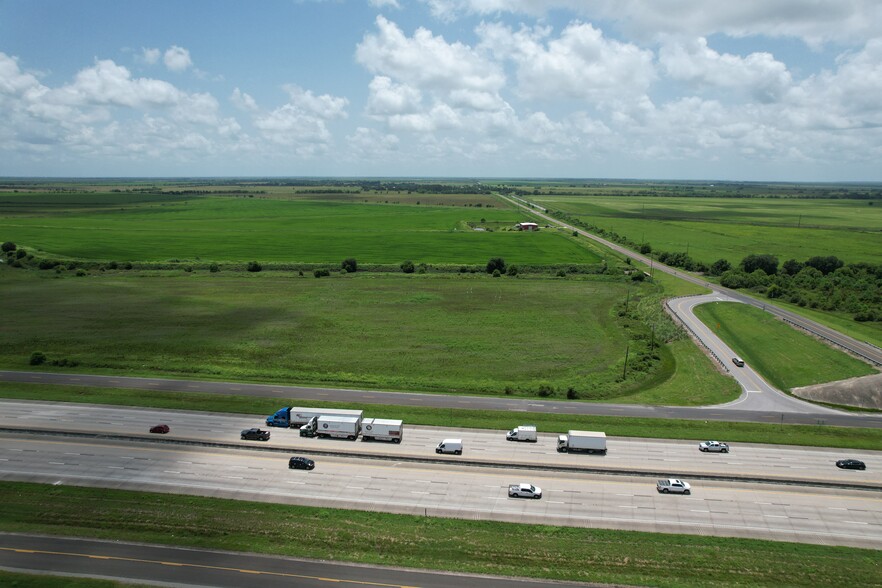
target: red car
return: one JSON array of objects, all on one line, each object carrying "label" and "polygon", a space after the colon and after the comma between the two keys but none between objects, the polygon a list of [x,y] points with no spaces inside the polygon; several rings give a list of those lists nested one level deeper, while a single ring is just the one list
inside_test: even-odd
[{"label": "red car", "polygon": [[150,428],[150,433],[167,434],[170,430],[169,426],[165,424],[160,424]]}]

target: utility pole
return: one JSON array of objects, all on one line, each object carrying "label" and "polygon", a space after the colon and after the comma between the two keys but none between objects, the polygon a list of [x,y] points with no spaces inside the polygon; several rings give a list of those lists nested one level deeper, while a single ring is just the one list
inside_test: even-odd
[{"label": "utility pole", "polygon": [[623,374],[622,379],[624,380],[626,376],[627,365],[628,361],[629,351],[629,342],[626,348],[626,353],[623,371]]}]

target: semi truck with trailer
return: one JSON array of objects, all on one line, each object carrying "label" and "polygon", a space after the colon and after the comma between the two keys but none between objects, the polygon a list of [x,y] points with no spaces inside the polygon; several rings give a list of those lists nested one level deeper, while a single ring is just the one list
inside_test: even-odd
[{"label": "semi truck with trailer", "polygon": [[307,423],[301,426],[299,432],[301,437],[316,437],[325,438],[329,437],[340,438],[345,438],[353,440],[357,439],[361,431],[361,416],[356,416],[321,415],[316,417],[312,417]]},{"label": "semi truck with trailer", "polygon": [[390,441],[394,443],[400,443],[403,437],[403,421],[399,420],[370,418],[364,418],[361,424],[362,441],[372,441],[376,440],[383,441]]},{"label": "semi truck with trailer", "polygon": [[535,425],[521,425],[507,432],[506,439],[510,441],[516,441],[537,442],[537,430]]},{"label": "semi truck with trailer", "polygon": [[266,426],[285,427],[299,428],[308,423],[312,417],[327,416],[336,416],[357,417],[361,419],[363,415],[363,411],[359,410],[337,409],[310,408],[294,407],[283,407],[271,415],[266,418]]},{"label": "semi truck with trailer", "polygon": [[607,449],[606,442],[606,436],[604,432],[583,431],[571,430],[565,435],[560,435],[558,439],[557,452],[581,452],[606,454]]}]

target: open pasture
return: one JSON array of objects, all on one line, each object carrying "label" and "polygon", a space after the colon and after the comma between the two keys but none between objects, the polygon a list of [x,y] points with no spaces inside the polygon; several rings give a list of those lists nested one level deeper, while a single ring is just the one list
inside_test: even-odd
[{"label": "open pasture", "polygon": [[45,352],[50,370],[52,361],[78,362],[75,370],[87,372],[168,375],[258,381],[274,381],[377,388],[501,394],[507,386],[533,395],[544,383],[563,391],[572,385],[584,399],[629,393],[646,377],[630,370],[626,382],[620,382],[628,336],[612,315],[612,307],[626,296],[627,283],[606,281],[494,278],[484,275],[349,274],[320,279],[281,273],[168,273],[108,272],[82,277],[1,268],[0,293],[4,301],[3,344],[0,348],[0,365],[10,369],[28,369],[31,352]]},{"label": "open pasture", "polygon": [[339,264],[344,258],[355,257],[362,263],[398,264],[409,258],[416,263],[480,264],[497,255],[514,264],[598,263],[599,254],[555,231],[525,232],[472,230],[468,222],[511,226],[527,217],[514,209],[411,205],[391,205],[237,197],[173,197],[150,194],[50,194],[44,195],[2,194],[0,202],[10,202],[15,206],[0,207],[0,238],[50,257],[116,261],[164,261],[175,259],[214,261],[266,261]]},{"label": "open pasture", "polygon": [[882,203],[863,200],[825,199],[699,198],[650,197],[538,196],[532,198],[550,210],[560,210],[574,215],[585,222],[626,236],[636,243],[649,243],[655,251],[686,252],[694,259],[709,264],[722,257],[735,265],[749,253],[770,253],[778,256],[781,262],[791,258],[803,260],[816,255],[835,255],[848,263],[865,262],[882,264]]}]

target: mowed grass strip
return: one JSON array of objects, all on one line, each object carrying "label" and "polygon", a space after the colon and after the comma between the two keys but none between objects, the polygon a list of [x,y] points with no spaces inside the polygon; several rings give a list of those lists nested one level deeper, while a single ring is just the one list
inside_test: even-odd
[{"label": "mowed grass strip", "polygon": [[738,303],[715,302],[698,306],[695,310],[696,315],[754,369],[776,387],[785,391],[793,388],[877,373],[871,366],[829,346],[789,326],[768,313],[754,307]]},{"label": "mowed grass strip", "polygon": [[[432,276],[360,273],[322,278],[275,273],[202,273],[143,276],[125,272],[55,279],[49,272],[35,273],[0,267],[0,294],[5,302],[0,365],[10,369],[27,369],[32,352],[44,352],[48,361],[41,369],[332,385],[387,389],[502,394],[506,387],[532,395],[545,382],[563,392],[571,385],[587,400],[594,393],[624,392],[644,377],[632,371],[633,380],[620,381],[628,339],[612,315],[612,306],[626,296],[627,283],[589,280],[527,279],[456,274]],[[77,367],[52,368],[51,361],[77,362]]]},{"label": "mowed grass strip", "polygon": [[0,524],[5,531],[91,537],[161,544],[439,570],[562,580],[666,587],[749,586],[869,586],[881,583],[878,551],[740,539],[547,526],[400,515],[126,491],[5,482],[0,484]]},{"label": "mowed grass strip", "polygon": [[[66,212],[59,215],[59,195],[53,195],[50,203],[36,202],[28,209],[3,210],[0,227],[3,239],[48,256],[88,260],[127,261],[162,261],[180,259],[223,262],[272,261],[339,264],[342,260],[353,256],[363,263],[398,264],[408,259],[418,263],[481,264],[498,255],[515,264],[596,263],[600,261],[598,253],[550,229],[537,232],[471,230],[467,223],[485,221],[504,227],[528,219],[522,212],[505,208],[480,208],[410,205],[387,205],[314,201],[212,197],[195,197],[185,200],[132,202],[132,195],[120,196],[119,206],[110,206],[95,194],[73,194]],[[104,204],[100,210],[86,209],[93,200]]]},{"label": "mowed grass strip", "polygon": [[716,438],[734,442],[878,450],[882,445],[882,429],[836,427],[821,425],[772,424],[707,420],[661,419],[482,410],[426,408],[385,404],[366,404],[317,401],[292,397],[286,399],[173,391],[141,390],[79,386],[61,386],[0,382],[0,398],[54,402],[65,402],[175,410],[204,411],[209,407],[211,412],[235,415],[253,415],[257,426],[262,424],[265,418],[282,406],[308,406],[332,409],[361,409],[368,416],[403,420],[408,425],[436,426],[458,429],[481,429],[506,431],[527,421],[536,425],[540,432],[562,433],[571,430],[602,430],[610,436],[623,437],[703,440]]}]

